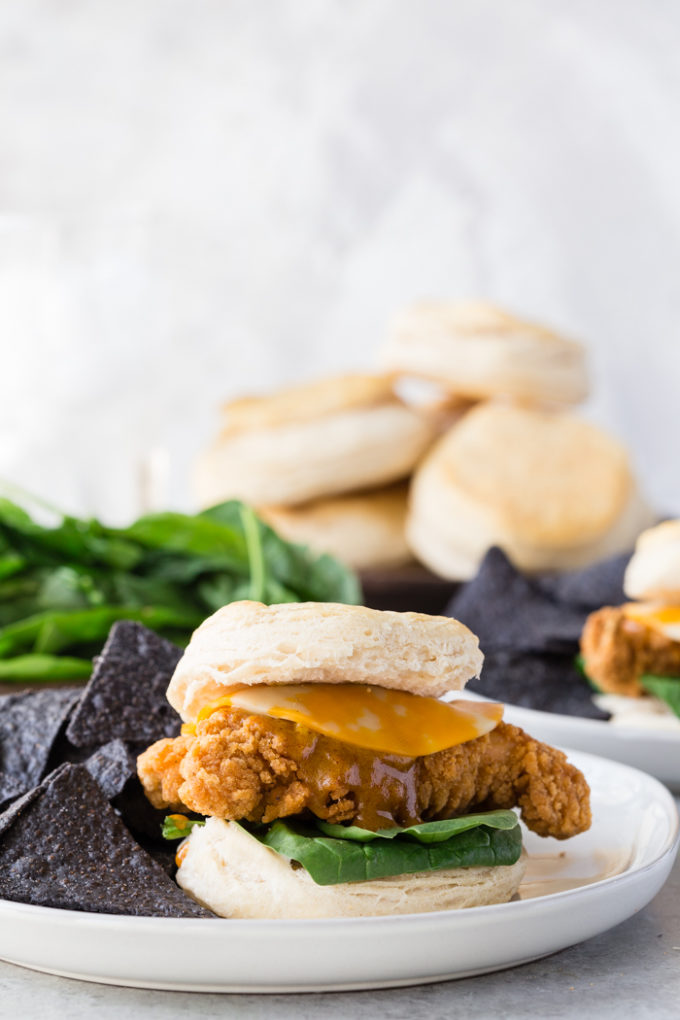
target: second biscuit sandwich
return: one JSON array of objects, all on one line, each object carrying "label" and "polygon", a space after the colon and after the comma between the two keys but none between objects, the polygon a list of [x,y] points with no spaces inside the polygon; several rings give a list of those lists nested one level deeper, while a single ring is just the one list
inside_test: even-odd
[{"label": "second biscuit sandwich", "polygon": [[668,520],[641,533],[625,574],[624,591],[631,601],[619,606],[606,606],[590,614],[583,630],[581,648],[584,672],[597,692],[596,701],[604,709],[611,712],[614,721],[621,724],[646,725],[680,731],[680,520]]}]

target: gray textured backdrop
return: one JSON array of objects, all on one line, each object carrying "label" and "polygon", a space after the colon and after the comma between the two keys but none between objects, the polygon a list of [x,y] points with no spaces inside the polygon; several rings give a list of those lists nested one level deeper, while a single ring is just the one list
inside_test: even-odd
[{"label": "gray textured backdrop", "polygon": [[0,472],[69,506],[119,519],[138,508],[137,466],[150,447],[165,446],[172,456],[168,498],[187,505],[187,473],[194,452],[215,428],[217,405],[225,396],[331,370],[369,365],[393,310],[416,296],[487,296],[563,328],[589,344],[596,391],[586,411],[630,442],[648,491],[659,506],[680,511],[676,410],[680,388],[680,135],[680,7],[675,0],[572,0],[568,3],[536,0],[391,0],[19,0],[0,4],[0,321],[3,352]]}]

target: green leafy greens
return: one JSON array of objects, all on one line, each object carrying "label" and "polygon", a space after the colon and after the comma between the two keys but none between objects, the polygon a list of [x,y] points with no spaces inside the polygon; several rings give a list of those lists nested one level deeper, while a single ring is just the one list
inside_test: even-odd
[{"label": "green leafy greens", "polygon": [[121,619],[136,620],[182,645],[205,617],[229,602],[245,598],[271,603],[302,601],[359,602],[361,595],[356,575],[333,558],[284,541],[248,507],[236,501],[225,502],[196,515],[169,512],[145,515],[126,528],[111,528],[94,519],[84,520],[57,513],[52,527],[37,522],[18,502],[0,497],[0,682],[47,682],[88,677],[91,657],[100,650],[112,623]]},{"label": "green leafy greens", "polygon": [[680,717],[680,677],[668,677],[652,675],[644,675],[640,677],[640,683],[645,690],[650,694],[655,696],[664,702],[669,706],[676,716]]},{"label": "green leafy greens", "polygon": [[603,693],[601,689],[591,678],[586,671],[585,666],[585,661],[583,655],[579,654],[574,658],[574,664],[579,673],[595,693]]},{"label": "green leafy greens", "polygon": [[375,833],[356,827],[330,826],[320,822],[316,826],[289,820],[278,820],[267,828],[251,827],[247,829],[252,836],[281,855],[301,865],[318,885],[330,885],[447,868],[512,865],[519,859],[522,847],[522,837],[517,817],[508,810],[475,815],[444,822],[431,822],[400,829],[381,830]]},{"label": "green leafy greens", "polygon": [[483,825],[500,830],[509,830],[515,828],[518,824],[517,816],[511,810],[497,810],[448,819],[422,823],[407,827],[395,827],[373,831],[354,826],[334,825],[318,820],[316,824],[325,835],[362,842],[370,842],[379,838],[392,839],[399,837],[409,838],[424,844],[437,843],[442,842],[460,833]]},{"label": "green leafy greens", "polygon": [[194,827],[205,825],[205,820],[191,819],[183,815],[175,815],[166,816],[163,822],[162,829],[162,835],[164,839],[169,840],[183,839],[189,835]]}]

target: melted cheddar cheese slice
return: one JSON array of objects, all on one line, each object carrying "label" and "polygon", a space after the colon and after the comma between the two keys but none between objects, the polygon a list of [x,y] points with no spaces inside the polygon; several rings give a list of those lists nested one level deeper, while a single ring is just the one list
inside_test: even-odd
[{"label": "melted cheddar cheese slice", "polygon": [[680,606],[670,606],[651,603],[627,603],[622,608],[625,616],[635,622],[650,629],[658,631],[673,641],[680,641]]},{"label": "melted cheddar cheese slice", "polygon": [[[204,707],[198,714],[197,723],[220,707],[229,706],[251,713],[290,721],[341,741],[365,748],[411,757],[426,755],[476,738],[489,732],[502,720],[503,708],[502,704],[465,701],[446,702],[409,693],[375,686],[352,684],[301,684],[272,686],[259,685],[235,688],[218,700]],[[182,731],[191,733],[192,727],[186,726]]]}]

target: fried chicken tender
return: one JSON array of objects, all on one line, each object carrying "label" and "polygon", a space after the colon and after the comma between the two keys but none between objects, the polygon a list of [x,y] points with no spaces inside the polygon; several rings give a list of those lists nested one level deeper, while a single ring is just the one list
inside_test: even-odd
[{"label": "fried chicken tender", "polygon": [[180,766],[190,748],[193,738],[184,736],[175,738],[166,738],[158,741],[142,755],[142,759],[153,749],[153,769],[147,770],[143,781],[147,798],[155,807],[170,808],[179,812],[185,807],[178,795],[179,788],[183,781],[180,771]]},{"label": "fried chicken tender", "polygon": [[591,825],[590,789],[582,773],[568,762],[564,753],[531,737],[518,727],[502,722],[485,736],[420,759],[420,794],[423,820],[454,817],[473,810],[509,809],[517,806],[527,827],[541,836],[565,839],[587,830]]},{"label": "fried chicken tender", "polygon": [[138,772],[148,797],[156,808],[181,808],[227,819],[269,822],[277,818],[308,812],[331,822],[350,822],[373,829],[452,817],[475,810],[519,807],[525,824],[540,835],[565,839],[587,829],[591,821],[588,785],[580,772],[568,763],[564,754],[529,737],[519,728],[503,723],[486,735],[448,749],[416,759],[354,747],[287,721],[258,716],[225,706],[197,724],[196,735],[158,741],[138,758]]},{"label": "fried chicken tender", "polygon": [[638,697],[646,694],[638,679],[646,673],[670,676],[680,676],[680,644],[656,630],[647,627],[625,615],[622,607],[604,607],[588,617],[582,634],[581,645],[585,672],[603,692]]}]

